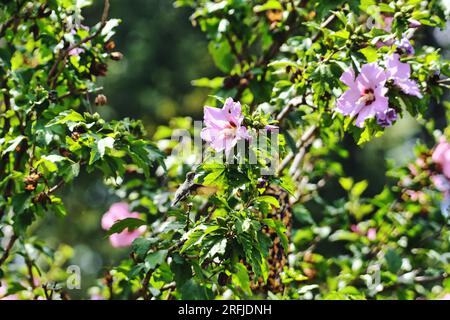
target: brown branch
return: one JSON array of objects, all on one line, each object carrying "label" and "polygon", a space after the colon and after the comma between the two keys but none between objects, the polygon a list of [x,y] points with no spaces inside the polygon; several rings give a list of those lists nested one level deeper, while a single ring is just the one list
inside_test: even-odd
[{"label": "brown branch", "polygon": [[31,288],[34,290],[36,288],[34,275],[33,274],[33,265],[31,260],[28,256],[25,260],[26,260],[26,264],[29,277],[29,280],[28,278]]},{"label": "brown branch", "polygon": [[414,278],[414,281],[417,283],[425,283],[439,281],[447,279],[450,276],[446,273],[443,273],[443,274],[435,276],[418,276]]},{"label": "brown branch", "polygon": [[17,5],[17,8],[15,14],[3,24],[0,27],[0,38],[3,38],[5,34],[7,29],[19,18],[19,14],[23,6],[26,2],[25,0]]},{"label": "brown branch", "polygon": [[322,29],[327,27],[329,24],[333,22],[336,17],[335,13],[332,13],[320,26],[320,30],[316,35],[311,38],[312,42],[316,42],[323,34]]},{"label": "brown branch", "polygon": [[105,282],[107,286],[109,293],[109,300],[113,300],[114,295],[113,288],[113,277],[109,271],[108,271],[105,276]]},{"label": "brown branch", "polygon": [[0,259],[0,266],[6,261],[10,254],[11,249],[13,248],[14,244],[18,238],[18,236],[14,234],[13,234],[10,239],[1,258]]},{"label": "brown branch", "polygon": [[49,72],[48,79],[48,84],[54,87],[56,83],[57,78],[61,73],[65,67],[58,71],[58,67],[61,62],[65,62],[63,64],[64,66],[66,61],[69,54],[72,50],[77,48],[83,44],[90,41],[99,35],[103,29],[107,22],[109,12],[110,4],[109,0],[104,0],[104,6],[103,13],[101,19],[100,25],[96,32],[74,44],[65,50],[60,52],[55,62],[52,66]]},{"label": "brown branch", "polygon": [[144,299],[145,300],[149,300],[148,291],[149,282],[152,275],[154,271],[154,269],[150,269],[146,274],[142,284],[142,295]]},{"label": "brown branch", "polygon": [[58,189],[64,185],[64,180],[59,181],[55,186],[54,186],[49,189],[47,193],[49,194],[53,193],[58,190]]},{"label": "brown branch", "polygon": [[158,290],[163,291],[171,290],[176,288],[176,284],[177,283],[174,282],[170,283],[166,285],[165,285],[161,288]]},{"label": "brown branch", "polygon": [[286,28],[273,43],[266,53],[259,62],[257,62],[256,66],[264,66],[266,69],[268,63],[272,58],[276,56],[280,49],[287,39],[289,35],[292,31],[294,29],[293,26],[296,21],[297,17],[297,13],[294,6],[293,6],[291,11],[288,16],[286,20]]},{"label": "brown branch", "polygon": [[242,68],[243,61],[244,61],[241,53],[237,50],[236,45],[235,43],[231,37],[228,33],[225,33],[225,36],[230,46],[232,53],[233,53],[240,64]]},{"label": "brown branch", "polygon": [[[53,300],[53,291],[52,289],[48,289],[48,288],[47,284],[43,284],[45,285],[42,285],[42,287],[44,291],[44,293],[46,300]],[[50,294],[49,292],[50,290]]]},{"label": "brown branch", "polygon": [[[311,138],[315,133],[318,128],[317,126],[313,125],[307,129],[299,139],[296,144],[296,148],[298,149],[304,146]],[[287,167],[290,162],[295,156],[294,151],[291,151],[283,160],[280,165],[277,171],[278,175],[279,174]]]}]

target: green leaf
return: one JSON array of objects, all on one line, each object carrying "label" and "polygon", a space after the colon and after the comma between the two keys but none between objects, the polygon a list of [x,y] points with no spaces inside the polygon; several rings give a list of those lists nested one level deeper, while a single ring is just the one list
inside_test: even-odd
[{"label": "green leaf", "polygon": [[193,279],[190,279],[183,284],[179,289],[182,299],[187,300],[208,300],[212,298],[212,294],[211,290],[204,286],[198,283]]},{"label": "green leaf", "polygon": [[344,39],[349,39],[350,35],[350,33],[346,30],[340,30],[338,31],[333,33],[332,36]]},{"label": "green leaf", "polygon": [[284,249],[287,251],[289,242],[286,233],[287,230],[285,225],[281,222],[283,221],[268,218],[267,219],[263,219],[263,223],[264,223],[270,228],[276,231],[277,235],[279,236]]},{"label": "green leaf", "polygon": [[57,217],[65,217],[67,214],[66,208],[65,207],[61,199],[61,198],[51,195],[50,198],[53,210]]},{"label": "green leaf", "polygon": [[269,204],[275,207],[275,208],[279,208],[280,206],[279,202],[278,201],[275,197],[268,195],[263,195],[265,196],[260,196],[256,198],[255,197],[255,201],[268,203]]},{"label": "green leaf", "polygon": [[47,123],[46,127],[50,127],[59,124],[65,124],[69,122],[85,122],[85,118],[80,114],[73,110],[69,110],[63,112],[52,120]]},{"label": "green leaf", "polygon": [[235,64],[235,60],[232,55],[230,46],[229,46],[228,42],[224,41],[220,42],[215,42],[211,41],[208,46],[208,49],[216,65],[219,69],[225,73],[229,73]]},{"label": "green leaf", "polygon": [[192,80],[191,83],[194,86],[198,87],[202,87],[214,89],[218,89],[222,87],[223,85],[224,77],[216,77],[212,79],[209,79],[204,77],[196,80]]},{"label": "green leaf", "polygon": [[89,165],[91,165],[97,161],[98,160],[104,157],[106,150],[106,148],[113,149],[114,147],[114,142],[115,140],[111,137],[104,137],[106,138],[99,139],[93,147],[90,154]]},{"label": "green leaf", "polygon": [[353,185],[353,179],[350,177],[343,177],[339,179],[339,182],[343,189],[347,191],[350,191]]},{"label": "green leaf", "polygon": [[255,13],[259,13],[268,10],[283,10],[283,7],[279,1],[275,0],[268,0],[262,5],[258,5],[254,6],[253,10]]},{"label": "green leaf", "polygon": [[184,258],[177,254],[174,254],[172,262],[170,265],[171,270],[174,274],[174,279],[176,283],[178,288],[182,287],[188,280],[192,278],[192,269],[190,265]]},{"label": "green leaf", "polygon": [[22,140],[26,139],[26,137],[21,135],[19,136],[18,136],[12,140],[11,140],[8,142],[9,146],[2,152],[2,156],[12,151],[15,151],[18,146],[22,141]]},{"label": "green leaf", "polygon": [[127,219],[118,220],[107,232],[108,236],[116,233],[120,233],[126,229],[128,229],[128,231],[132,231],[146,224],[146,222],[140,219],[134,218],[125,218]]},{"label": "green leaf", "polygon": [[246,267],[241,263],[236,263],[235,266],[236,271],[232,276],[232,280],[234,284],[242,289],[245,293],[250,294],[251,294],[250,282],[249,273]]},{"label": "green leaf", "polygon": [[113,149],[115,140],[111,137],[106,137],[102,139],[101,139],[97,142],[97,146],[100,157],[101,158],[104,156],[106,148],[108,148]]},{"label": "green leaf", "polygon": [[212,170],[203,178],[202,183],[203,185],[208,186],[213,186],[220,185],[224,183],[226,178],[225,173],[225,166],[221,165],[217,165],[219,166],[212,168]]},{"label": "green leaf", "polygon": [[402,263],[401,257],[397,254],[395,250],[391,249],[389,249],[385,254],[385,258],[389,271],[393,273],[396,273],[400,270]]},{"label": "green leaf", "polygon": [[201,243],[204,237],[220,228],[220,226],[212,225],[214,226],[207,227],[204,225],[200,225],[185,235],[187,239],[184,244],[180,251],[181,254],[192,246]]},{"label": "green leaf", "polygon": [[150,249],[152,245],[158,242],[158,239],[154,238],[144,238],[140,237],[135,239],[132,243],[132,251],[135,252],[138,258],[143,258]]},{"label": "green leaf", "polygon": [[365,57],[366,58],[368,63],[374,62],[378,60],[378,56],[377,51],[374,47],[371,47],[369,46],[359,50]]},{"label": "green leaf", "polygon": [[153,252],[148,254],[145,259],[145,267],[147,271],[150,270],[155,269],[156,267],[164,262],[167,256],[168,252],[168,250],[161,250],[159,251]]},{"label": "green leaf", "polygon": [[368,183],[367,180],[363,180],[355,184],[351,190],[351,195],[355,197],[359,197],[367,188],[368,187]]}]

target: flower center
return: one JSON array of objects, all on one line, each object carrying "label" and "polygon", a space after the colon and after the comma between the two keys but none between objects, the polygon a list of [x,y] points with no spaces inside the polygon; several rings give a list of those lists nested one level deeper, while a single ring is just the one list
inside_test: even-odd
[{"label": "flower center", "polygon": [[236,135],[237,128],[235,127],[229,127],[231,128],[227,128],[223,130],[224,136],[227,138],[234,138]]},{"label": "flower center", "polygon": [[363,103],[367,106],[373,103],[375,100],[374,90],[371,88],[367,88],[362,92],[360,100],[359,101]]}]

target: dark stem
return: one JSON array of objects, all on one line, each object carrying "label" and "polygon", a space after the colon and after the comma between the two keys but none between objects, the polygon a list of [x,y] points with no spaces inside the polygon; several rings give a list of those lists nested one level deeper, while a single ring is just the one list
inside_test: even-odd
[{"label": "dark stem", "polygon": [[104,5],[103,13],[101,19],[100,25],[97,31],[93,34],[85,38],[74,44],[67,49],[61,52],[58,56],[55,62],[52,66],[49,73],[48,78],[48,84],[52,86],[53,89],[56,85],[56,82],[58,77],[61,73],[63,71],[64,67],[58,71],[58,67],[61,62],[64,62],[63,65],[65,65],[65,62],[70,52],[74,49],[77,48],[83,44],[90,41],[99,35],[105,26],[107,22],[109,12],[110,4],[109,0],[105,0]]},{"label": "dark stem", "polygon": [[10,252],[13,247],[15,243],[18,238],[17,235],[13,234],[10,239],[1,258],[0,259],[0,266],[6,261],[10,254]]}]

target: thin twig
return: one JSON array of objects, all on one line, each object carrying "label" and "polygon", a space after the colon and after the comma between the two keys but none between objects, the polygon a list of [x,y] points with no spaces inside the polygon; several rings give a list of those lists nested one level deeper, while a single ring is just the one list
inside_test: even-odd
[{"label": "thin twig", "polygon": [[333,22],[336,17],[335,13],[332,13],[320,26],[319,32],[311,38],[311,39],[313,43],[317,41],[323,34],[322,30],[328,26],[329,24]]},{"label": "thin twig", "polygon": [[95,33],[85,38],[74,44],[65,50],[60,52],[60,53],[51,68],[49,72],[48,79],[48,84],[52,84],[52,88],[54,86],[57,79],[59,75],[60,75],[64,68],[58,71],[57,70],[58,66],[62,61],[65,62],[70,52],[85,43],[88,42],[96,37],[100,34],[107,22],[109,12],[110,4],[109,0],[104,0],[104,7],[99,28],[97,29]]},{"label": "thin twig", "polygon": [[154,270],[155,269],[148,270],[143,281],[142,286],[142,295],[144,299],[145,300],[149,300],[148,291],[149,282]]},{"label": "thin twig", "polygon": [[0,38],[3,38],[5,34],[7,29],[15,22],[18,17],[21,10],[26,1],[23,1],[17,5],[17,8],[15,14],[12,15],[10,19],[8,19],[5,23],[0,26]]},{"label": "thin twig", "polygon": [[49,194],[53,193],[58,190],[58,189],[64,185],[64,180],[62,180],[58,182],[55,186],[51,187],[47,193]]},{"label": "thin twig", "polygon": [[14,245],[14,244],[18,238],[18,236],[14,234],[13,234],[10,239],[1,258],[0,259],[0,266],[6,261],[9,256],[10,252]]},{"label": "thin twig", "polygon": [[[298,149],[302,147],[306,142],[310,140],[313,135],[318,128],[317,126],[313,125],[307,129],[297,142],[296,144],[296,148]],[[295,156],[294,151],[291,151],[283,160],[280,165],[277,171],[279,175],[287,166],[294,157]]]}]

